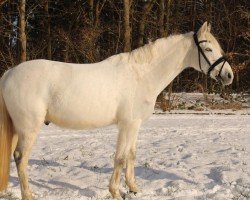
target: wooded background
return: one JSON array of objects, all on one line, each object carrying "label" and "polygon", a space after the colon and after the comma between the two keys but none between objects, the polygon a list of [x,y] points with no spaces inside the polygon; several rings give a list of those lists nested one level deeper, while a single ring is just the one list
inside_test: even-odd
[{"label": "wooded background", "polygon": [[[158,38],[167,36],[173,34],[183,33],[196,30],[201,23],[208,21],[212,24],[212,32],[218,39],[227,56],[235,74],[235,78],[233,84],[229,87],[230,91],[237,92],[244,92],[249,91],[250,87],[249,46],[250,37],[249,22],[250,13],[249,8],[249,0],[216,0],[212,1],[206,0],[144,0],[66,0],[0,0],[0,65],[1,73],[23,61],[42,58],[67,62],[82,63],[90,63],[100,61],[112,55],[132,50]],[[212,80],[197,72],[191,69],[187,69],[176,78],[170,88],[177,92],[186,91],[215,92],[220,90],[220,86]]]}]

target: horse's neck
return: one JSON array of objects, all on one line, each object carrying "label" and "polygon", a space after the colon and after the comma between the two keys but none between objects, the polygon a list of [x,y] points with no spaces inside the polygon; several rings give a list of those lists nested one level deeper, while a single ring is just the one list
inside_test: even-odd
[{"label": "horse's neck", "polygon": [[[181,38],[173,38],[171,39],[176,39],[176,42],[172,43],[167,40],[166,40],[158,50],[160,53],[156,60],[154,60],[151,64],[151,69],[149,73],[147,73],[146,80],[146,84],[150,84],[151,92],[156,96],[168,85],[172,82],[171,81],[187,67],[190,66],[190,60],[187,55],[189,51],[191,47],[192,49],[191,34],[186,34]],[[172,45],[168,46],[168,42]],[[175,37],[179,37],[177,36],[172,36]]]}]

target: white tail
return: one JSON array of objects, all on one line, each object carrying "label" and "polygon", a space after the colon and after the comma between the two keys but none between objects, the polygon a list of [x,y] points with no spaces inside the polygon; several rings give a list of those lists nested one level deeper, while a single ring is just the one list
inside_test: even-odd
[{"label": "white tail", "polygon": [[12,145],[13,131],[13,127],[12,122],[6,108],[4,100],[2,95],[1,86],[0,88],[0,191],[2,191],[6,189],[7,188],[10,170],[10,165],[11,151]]}]

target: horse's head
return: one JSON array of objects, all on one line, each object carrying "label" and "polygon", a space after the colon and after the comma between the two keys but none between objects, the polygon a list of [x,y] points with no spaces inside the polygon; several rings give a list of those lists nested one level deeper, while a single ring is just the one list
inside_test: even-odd
[{"label": "horse's head", "polygon": [[196,58],[195,65],[197,66],[193,66],[198,70],[201,71],[209,76],[214,79],[221,82],[224,85],[228,85],[232,83],[233,79],[233,73],[231,67],[224,57],[223,52],[218,42],[215,38],[211,33],[210,31],[211,29],[211,25],[206,22],[201,26],[201,27],[198,32],[194,34],[195,47],[196,49],[197,50],[193,51],[195,54],[194,58]]}]

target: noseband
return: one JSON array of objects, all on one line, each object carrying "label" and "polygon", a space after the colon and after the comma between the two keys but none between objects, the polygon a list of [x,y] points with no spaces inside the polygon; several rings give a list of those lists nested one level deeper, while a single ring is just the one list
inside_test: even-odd
[{"label": "noseband", "polygon": [[209,66],[209,68],[207,72],[207,75],[210,75],[211,71],[218,65],[223,62],[222,66],[217,77],[216,77],[219,81],[221,78],[221,72],[223,68],[226,61],[226,58],[223,56],[222,56],[219,58],[212,64],[211,63],[203,51],[204,50],[200,47],[200,43],[207,42],[207,40],[204,40],[198,41],[197,33],[194,33],[193,37],[196,45],[198,49],[199,65],[200,68],[203,73],[206,73],[202,70],[201,66],[201,62],[200,55],[201,53],[202,55],[206,61]]}]

